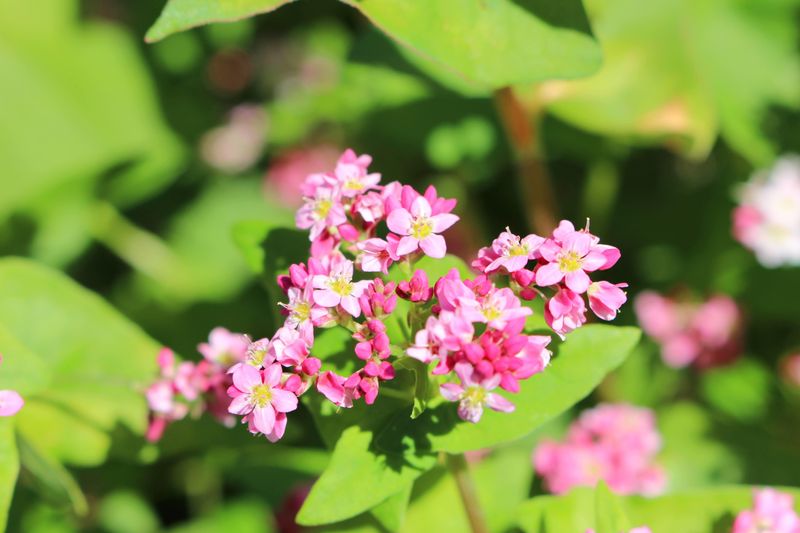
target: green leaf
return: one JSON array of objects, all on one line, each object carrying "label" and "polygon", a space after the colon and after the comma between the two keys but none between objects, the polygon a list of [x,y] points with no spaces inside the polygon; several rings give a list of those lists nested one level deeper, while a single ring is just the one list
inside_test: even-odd
[{"label": "green leaf", "polygon": [[410,2],[403,0],[342,0],[360,11],[379,28],[401,44],[478,84],[494,88],[555,78],[574,78],[591,74],[600,66],[601,52],[591,33],[583,7],[579,0],[564,0],[554,3],[537,0],[490,0],[482,2],[466,2],[459,0],[431,0],[424,2]]},{"label": "green leaf", "polygon": [[621,506],[619,499],[609,488],[603,480],[595,487],[595,529],[596,533],[616,533],[627,532],[629,528],[628,520]]},{"label": "green leaf", "polygon": [[89,509],[85,496],[74,478],[62,465],[45,456],[21,435],[17,440],[20,459],[24,472],[32,476],[37,492],[56,505],[71,508],[74,513],[79,516],[85,515]]},{"label": "green leaf", "polygon": [[[739,511],[751,507],[754,487],[738,486],[724,486],[687,491],[654,498],[648,498],[636,496],[619,497],[620,505],[628,515],[630,524],[635,527],[649,526],[653,533],[704,533],[720,531],[730,531],[734,518]],[[518,524],[526,533],[550,533],[572,531],[584,531],[591,527],[594,503],[592,489],[578,488],[563,496],[542,496],[533,498],[520,506],[518,513]],[[778,488],[779,490],[791,493],[797,499],[800,495],[800,489]]]},{"label": "green leaf", "polygon": [[402,490],[394,495],[389,497],[382,503],[372,509],[371,514],[378,522],[384,528],[389,531],[400,531],[404,523],[406,514],[414,483],[409,481]]},{"label": "green leaf", "polygon": [[762,417],[766,412],[769,404],[771,388],[773,383],[772,374],[763,366],[754,360],[744,357],[731,366],[712,370],[702,374],[701,388],[703,395],[709,403],[722,412],[744,422],[753,421]]},{"label": "green leaf", "polygon": [[269,510],[262,502],[249,500],[241,500],[228,503],[193,521],[168,529],[168,533],[217,533],[221,531],[234,531],[242,533],[270,533],[275,530],[273,526],[273,519]]},{"label": "green leaf", "polygon": [[546,370],[523,382],[519,393],[510,397],[517,407],[513,413],[497,413],[487,409],[479,424],[469,424],[458,419],[454,403],[444,402],[429,408],[413,422],[405,416],[395,416],[379,437],[379,445],[388,450],[400,450],[408,448],[424,451],[430,450],[457,453],[489,447],[524,436],[584,398],[597,386],[606,374],[621,364],[639,340],[640,332],[637,328],[603,325],[589,325],[572,332],[565,341],[556,347],[553,362]]},{"label": "green leaf", "polygon": [[436,459],[432,455],[415,457],[412,462],[409,456],[380,453],[372,448],[373,432],[355,425],[344,430],[333,451],[329,465],[314,485],[297,517],[297,522],[302,525],[311,526],[341,521],[358,515],[381,504],[398,493],[406,490],[411,482],[435,464]]},{"label": "green leaf", "polygon": [[230,22],[274,10],[291,1],[292,0],[169,0],[156,22],[148,31],[145,38],[148,43],[160,40],[174,33],[214,22]]},{"label": "green leaf", "polygon": [[19,470],[19,460],[18,451],[14,435],[14,422],[12,418],[0,418],[0,457],[3,457],[0,461],[0,530],[5,531],[6,527],[8,511],[11,504]]},{"label": "green leaf", "polygon": [[427,407],[429,400],[437,394],[436,383],[430,376],[428,365],[409,357],[402,357],[397,363],[413,372],[415,385],[414,390],[413,406],[410,417],[412,419],[418,418]]},{"label": "green leaf", "polygon": [[111,433],[123,427],[136,434],[143,434],[146,424],[147,407],[142,392],[156,371],[155,356],[160,346],[98,297],[79,286],[63,275],[24,259],[7,258],[0,260],[0,350],[4,355],[3,370],[0,374],[0,388],[16,388],[26,400],[26,405],[15,417],[16,431],[42,454],[55,460],[84,466],[97,465],[104,460],[111,445]]},{"label": "green leaf", "polygon": [[762,118],[772,105],[798,106],[800,99],[796,88],[800,82],[800,60],[796,45],[798,35],[793,2],[762,2],[757,6],[745,1],[712,0],[701,2],[689,0],[655,0],[644,6],[635,0],[594,0],[586,3],[593,25],[603,46],[605,61],[598,75],[574,82],[556,82],[532,89],[554,114],[580,127],[603,134],[641,142],[665,142],[692,157],[705,158],[720,133],[731,146],[755,164],[767,164],[774,154],[774,148],[762,131]]}]

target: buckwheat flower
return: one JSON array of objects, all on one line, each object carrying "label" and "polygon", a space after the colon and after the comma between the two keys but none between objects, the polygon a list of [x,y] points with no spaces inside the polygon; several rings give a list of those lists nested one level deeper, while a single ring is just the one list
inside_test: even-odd
[{"label": "buckwheat flower", "polygon": [[[24,401],[17,391],[11,390],[0,390],[0,417],[6,417],[15,415],[24,405]],[[0,364],[2,361],[2,357],[0,354]]]},{"label": "buckwheat flower", "polygon": [[344,387],[346,379],[330,371],[325,371],[318,376],[316,384],[318,391],[322,394],[330,401],[339,407],[350,408],[353,404],[353,392]]},{"label": "buckwheat flower", "polygon": [[735,519],[731,533],[800,533],[800,518],[794,509],[793,497],[787,493],[783,493],[771,488],[765,488],[754,492],[754,501],[753,508],[741,511]]},{"label": "buckwheat flower", "polygon": [[314,336],[314,319],[316,314],[315,310],[316,306],[313,298],[313,288],[310,284],[306,284],[305,288],[301,289],[294,287],[289,288],[287,292],[289,299],[288,304],[278,304],[285,308],[288,314],[283,326],[293,329],[297,329],[301,336],[305,339],[308,344],[313,344]]},{"label": "buckwheat flower", "polygon": [[567,288],[562,288],[551,298],[546,303],[544,307],[544,317],[547,324],[564,340],[567,333],[582,326],[586,321],[586,307],[583,298],[579,295]]},{"label": "buckwheat flower", "polygon": [[431,206],[424,197],[419,197],[414,200],[409,209],[399,207],[388,213],[387,224],[390,230],[401,236],[397,250],[398,255],[403,256],[414,252],[420,248],[427,255],[434,258],[443,258],[446,254],[446,241],[440,234],[458,221],[460,217],[448,213],[432,214]]},{"label": "buckwheat flower", "polygon": [[209,342],[199,344],[197,348],[200,354],[208,361],[219,365],[228,368],[245,359],[247,350],[250,342],[244,334],[234,333],[223,327],[216,327],[209,333]]},{"label": "buckwheat flower", "polygon": [[622,289],[628,286],[626,283],[612,284],[606,281],[602,281],[592,283],[587,290],[590,308],[599,318],[609,321],[614,319],[622,306],[627,300],[626,294]]},{"label": "buckwheat flower", "polygon": [[334,175],[336,179],[344,197],[350,198],[354,197],[375,186],[380,182],[381,175],[378,173],[367,174],[367,168],[371,161],[371,157],[367,155],[357,156],[352,150],[348,149],[340,158],[335,168]]},{"label": "buckwheat flower", "polygon": [[502,288],[493,290],[480,300],[468,299],[460,300],[462,316],[472,321],[486,323],[489,327],[501,330],[505,328],[508,322],[529,316],[534,312],[530,308],[522,306],[519,300],[510,288]]},{"label": "buckwheat flower", "polygon": [[535,234],[530,234],[523,238],[511,233],[510,229],[506,228],[493,242],[491,248],[494,253],[496,258],[487,265],[483,271],[485,273],[491,273],[503,268],[506,272],[511,273],[524,268],[527,264],[529,260],[535,259],[539,247],[544,243],[545,239]]},{"label": "buckwheat flower", "polygon": [[7,417],[12,416],[21,410],[24,405],[24,401],[18,392],[11,390],[0,390],[0,417]]},{"label": "buckwheat flower", "polygon": [[459,363],[454,366],[461,383],[447,383],[440,385],[440,391],[443,397],[449,401],[459,401],[458,411],[459,418],[476,424],[482,416],[485,405],[496,411],[509,412],[514,411],[514,405],[506,399],[498,394],[491,391],[499,386],[500,376],[477,382],[473,377],[474,371],[472,366],[467,363]]},{"label": "buckwheat flower", "polygon": [[356,213],[362,218],[364,222],[371,225],[375,224],[383,219],[385,215],[384,199],[380,193],[375,191],[370,191],[356,197],[352,207],[352,212]]},{"label": "buckwheat flower", "polygon": [[387,275],[389,266],[400,258],[397,252],[397,247],[399,242],[399,238],[393,234],[389,234],[386,240],[379,238],[370,238],[356,244],[356,247],[362,252],[358,257],[358,264],[363,272],[382,272]]},{"label": "buckwheat flower", "polygon": [[[228,410],[231,414],[243,415],[250,426],[251,431],[264,434],[269,440],[273,442],[281,438],[285,429],[285,413],[296,410],[298,402],[297,397],[292,393],[280,388],[282,370],[280,364],[273,364],[260,371],[250,365],[240,365],[233,374],[233,386],[228,389],[228,393],[232,400]],[[278,417],[282,419],[279,423]]]},{"label": "buckwheat flower", "polygon": [[341,201],[341,193],[336,188],[328,186],[319,186],[315,188],[313,196],[304,197],[305,204],[296,212],[295,222],[298,229],[310,229],[309,240],[316,241],[326,229],[338,226],[347,222],[345,211]]},{"label": "buckwheat flower", "polygon": [[432,298],[433,290],[430,285],[426,272],[419,269],[415,271],[410,280],[399,282],[397,286],[397,294],[402,298],[414,302],[426,302]]},{"label": "buckwheat flower", "polygon": [[358,299],[370,283],[369,281],[353,282],[353,261],[345,260],[334,265],[329,275],[315,275],[312,280],[314,302],[323,307],[330,308],[340,306],[352,316],[357,317],[361,314],[361,310]]},{"label": "buckwheat flower", "polygon": [[545,287],[555,285],[564,280],[567,287],[579,295],[587,290],[591,282],[587,272],[608,268],[615,263],[619,255],[619,251],[614,247],[598,245],[596,237],[585,231],[576,231],[570,222],[564,221],[554,233],[558,238],[550,238],[538,247],[538,252],[547,263],[542,265],[537,269],[535,278],[537,285]]}]

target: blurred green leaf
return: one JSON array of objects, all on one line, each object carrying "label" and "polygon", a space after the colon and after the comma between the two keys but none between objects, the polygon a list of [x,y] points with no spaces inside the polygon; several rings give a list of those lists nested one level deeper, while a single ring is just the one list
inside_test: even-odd
[{"label": "blurred green leaf", "polygon": [[756,4],[741,0],[674,1],[658,0],[644,6],[635,0],[593,0],[586,4],[604,51],[605,63],[597,76],[574,82],[552,82],[534,91],[555,115],[578,126],[602,134],[648,141],[666,141],[694,157],[703,157],[710,151],[719,131],[731,146],[755,164],[765,164],[774,156],[774,148],[761,131],[761,121],[768,107],[775,104],[797,106],[800,102],[796,88],[800,82],[800,64],[796,50],[797,34],[794,5],[789,2],[763,2]]},{"label": "blurred green leaf", "polygon": [[98,520],[105,530],[111,533],[152,533],[160,530],[159,519],[145,500],[137,493],[125,490],[120,490],[107,495],[100,504],[98,514]]},{"label": "blurred green leaf", "polygon": [[[632,526],[649,526],[653,533],[702,533],[730,531],[734,518],[738,512],[752,506],[753,487],[739,486],[722,486],[703,489],[691,490],[654,498],[648,498],[636,496],[619,497],[620,502]],[[584,531],[592,526],[592,489],[578,488],[563,496],[542,496],[533,498],[521,506],[518,513],[518,523],[526,533],[548,533],[574,531]],[[779,490],[789,492],[797,498],[800,493],[799,489],[779,488]]]},{"label": "blurred green leaf", "polygon": [[5,355],[3,371],[0,375],[0,387],[17,389],[26,400],[26,406],[14,417],[18,432],[44,455],[56,460],[79,465],[96,465],[103,461],[111,445],[111,432],[122,427],[141,435],[145,429],[147,408],[142,392],[156,371],[155,358],[159,345],[97,296],[80,287],[66,277],[27,260],[8,258],[0,260],[0,351]]},{"label": "blurred green leaf", "polygon": [[747,422],[755,420],[765,415],[769,405],[773,379],[770,371],[753,359],[747,358],[742,358],[733,365],[708,371],[702,374],[701,389],[704,397],[713,406],[720,411],[741,421]]},{"label": "blurred green leaf", "polygon": [[409,481],[403,489],[388,498],[382,503],[372,509],[370,513],[378,522],[384,528],[388,531],[400,531],[405,521],[405,518],[414,483],[413,481]]},{"label": "blurred green leaf", "polygon": [[158,19],[148,31],[145,38],[149,42],[154,42],[162,39],[174,33],[214,22],[230,22],[274,10],[288,3],[293,0],[168,0]]},{"label": "blurred green leaf", "polygon": [[73,476],[60,464],[43,455],[29,442],[20,435],[17,440],[20,461],[25,472],[30,475],[38,493],[57,506],[69,508],[78,516],[84,516],[88,511],[88,506],[85,496]]},{"label": "blurred green leaf", "polygon": [[427,2],[407,2],[403,0],[343,0],[360,11],[372,22],[391,37],[414,52],[431,59],[473,81],[491,88],[556,78],[574,78],[591,74],[599,67],[601,59],[599,47],[591,35],[588,22],[580,1],[572,0],[550,3],[539,0],[500,0],[472,3],[455,0],[431,0]]},{"label": "blurred green leaf", "polygon": [[6,531],[7,515],[12,500],[19,470],[19,456],[14,434],[14,422],[12,418],[0,418],[0,457],[3,457],[0,461],[0,530]]},{"label": "blurred green leaf", "polygon": [[445,451],[456,453],[488,447],[524,436],[570,407],[589,394],[599,383],[607,373],[617,367],[627,356],[639,340],[640,332],[636,328],[601,325],[589,325],[572,332],[567,340],[556,347],[553,362],[545,371],[523,382],[519,394],[512,397],[517,409],[512,413],[498,413],[487,410],[479,424],[471,424],[458,420],[454,403],[446,402],[428,408],[420,417],[413,421],[401,416],[394,417],[381,435],[379,443],[388,449],[395,449],[399,446],[412,446],[419,450]]},{"label": "blurred green leaf", "polygon": [[272,517],[268,509],[261,502],[242,500],[232,502],[213,510],[207,515],[185,524],[168,529],[168,533],[217,533],[221,531],[234,531],[238,533],[270,533],[274,530]]},{"label": "blurred green leaf", "polygon": [[621,506],[619,497],[611,491],[604,481],[600,481],[595,489],[595,533],[614,533],[627,532],[630,526],[626,515]]}]

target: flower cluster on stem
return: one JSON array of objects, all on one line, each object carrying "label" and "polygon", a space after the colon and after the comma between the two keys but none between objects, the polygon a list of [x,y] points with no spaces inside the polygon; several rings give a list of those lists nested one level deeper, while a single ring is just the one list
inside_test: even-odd
[{"label": "flower cluster on stem", "polygon": [[[374,404],[386,382],[392,381],[403,358],[419,360],[428,366],[431,380],[437,380],[442,398],[458,403],[457,414],[466,421],[479,422],[485,408],[508,413],[515,405],[504,395],[519,392],[521,382],[544,370],[550,361],[550,336],[526,334],[525,321],[533,312],[527,301],[544,297],[545,320],[561,338],[586,322],[586,304],[602,320],[612,320],[626,299],[624,285],[590,279],[597,272],[611,268],[621,256],[617,248],[602,244],[587,228],[579,230],[565,220],[547,237],[532,235],[520,238],[507,229],[471,263],[477,273],[471,277],[455,269],[436,279],[414,265],[424,256],[439,260],[447,254],[446,231],[460,219],[453,213],[457,200],[440,197],[432,185],[422,193],[400,182],[381,183],[381,174],[370,171],[371,157],[346,150],[330,172],[309,174],[302,186],[303,204],[296,213],[296,227],[307,230],[310,243],[308,260],[291,266],[277,280],[287,299],[280,304],[285,320],[273,336],[223,350],[231,340],[215,337],[201,347],[207,365],[188,363],[162,365],[162,379],[151,387],[154,400],[161,394],[170,401],[151,401],[155,421],[168,422],[182,417],[196,407],[196,397],[207,398],[210,390],[225,392],[202,406],[223,405],[225,414],[239,416],[251,431],[277,441],[285,432],[287,414],[297,408],[297,398],[314,389],[339,408],[350,408],[358,401]],[[318,328],[344,327],[353,340],[355,371],[341,373],[314,356]],[[214,387],[187,390],[182,371],[201,384],[208,366],[213,367]],[[392,333],[386,324],[399,322],[411,332]]]}]

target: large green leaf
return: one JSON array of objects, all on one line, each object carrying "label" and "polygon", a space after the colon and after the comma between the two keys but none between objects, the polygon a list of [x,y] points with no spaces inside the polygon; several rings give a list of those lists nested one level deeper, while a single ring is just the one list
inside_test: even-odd
[{"label": "large green leaf", "polygon": [[7,418],[0,418],[0,467],[0,530],[5,531],[7,519],[8,510],[10,506],[19,470],[19,459],[17,446],[15,440],[13,419]]},{"label": "large green leaf", "polygon": [[96,465],[104,461],[112,441],[111,433],[122,428],[140,434],[145,430],[147,407],[142,392],[156,371],[154,356],[160,347],[145,334],[97,296],[80,287],[63,275],[26,260],[8,258],[0,260],[0,350],[5,356],[0,375],[0,388],[17,389],[26,400],[26,406],[14,417],[17,430],[37,450],[49,458],[78,465]]},{"label": "large green leaf", "polygon": [[[424,2],[410,2],[403,0],[342,0],[360,11],[380,29],[415,53],[425,57],[479,85],[492,88],[556,78],[569,79],[591,74],[599,67],[601,60],[600,50],[592,35],[580,0],[565,0],[555,3],[538,0],[488,0],[481,2],[462,0],[431,0]],[[147,41],[158,40],[172,33],[210,22],[228,21],[273,10],[288,2],[284,0],[170,0],[159,18],[147,35]]]},{"label": "large green leaf", "polygon": [[[737,486],[723,486],[682,492],[655,498],[647,498],[634,496],[618,498],[621,506],[627,515],[632,526],[649,526],[653,533],[701,533],[730,531],[733,520],[738,512],[752,506],[753,487]],[[547,533],[585,530],[593,527],[595,500],[592,489],[580,488],[560,497],[546,496],[533,498],[521,506],[518,513],[518,522],[521,528],[528,533]],[[800,496],[800,489],[779,489],[792,493],[796,502]]]},{"label": "large green leaf", "polygon": [[800,102],[800,96],[796,89],[800,80],[800,59],[796,51],[797,29],[793,2],[749,2],[745,0],[656,0],[643,4],[634,0],[590,0],[586,5],[604,50],[605,64],[596,76],[573,82],[555,82],[533,89],[554,114],[576,125],[599,133],[652,142],[666,141],[691,156],[702,157],[708,153],[720,132],[727,142],[755,164],[768,163],[775,150],[760,129],[766,108],[775,104],[797,106]]},{"label": "large green leaf", "polygon": [[271,11],[293,0],[168,0],[161,14],[153,26],[149,29],[145,38],[149,42],[158,41],[171,34],[198,26],[214,22],[229,22]]},{"label": "large green leaf", "polygon": [[25,211],[38,221],[40,233],[34,235],[32,253],[43,260],[56,264],[64,264],[81,252],[89,241],[85,204],[96,194],[98,180],[110,171],[111,179],[104,183],[103,192],[118,205],[130,205],[156,192],[174,177],[182,156],[180,143],[163,121],[153,88],[134,41],[119,27],[106,23],[81,23],[77,0],[32,0],[23,4],[15,2],[0,2],[0,68],[6,77],[14,82],[0,84],[0,124],[0,158],[3,162],[3,173],[0,182],[5,192],[0,199],[0,220],[17,211]]},{"label": "large green leaf", "polygon": [[380,436],[379,445],[387,449],[410,449],[442,451],[457,453],[489,447],[524,436],[584,398],[597,386],[606,374],[618,366],[638,342],[640,332],[637,328],[603,325],[589,325],[572,332],[564,342],[557,346],[552,364],[543,372],[523,382],[520,393],[510,397],[517,407],[513,413],[498,413],[487,410],[479,423],[473,424],[459,421],[454,404],[446,402],[430,407],[416,420],[409,420],[406,413],[394,417]]},{"label": "large green leaf", "polygon": [[601,65],[601,51],[593,38],[581,2],[576,0],[549,2],[538,0],[490,0],[479,2],[464,0],[431,0],[424,2],[410,2],[403,0],[343,0],[359,10],[379,28],[403,45],[478,84],[494,88],[520,83],[533,82],[556,78],[560,79],[581,77],[592,73]]}]

